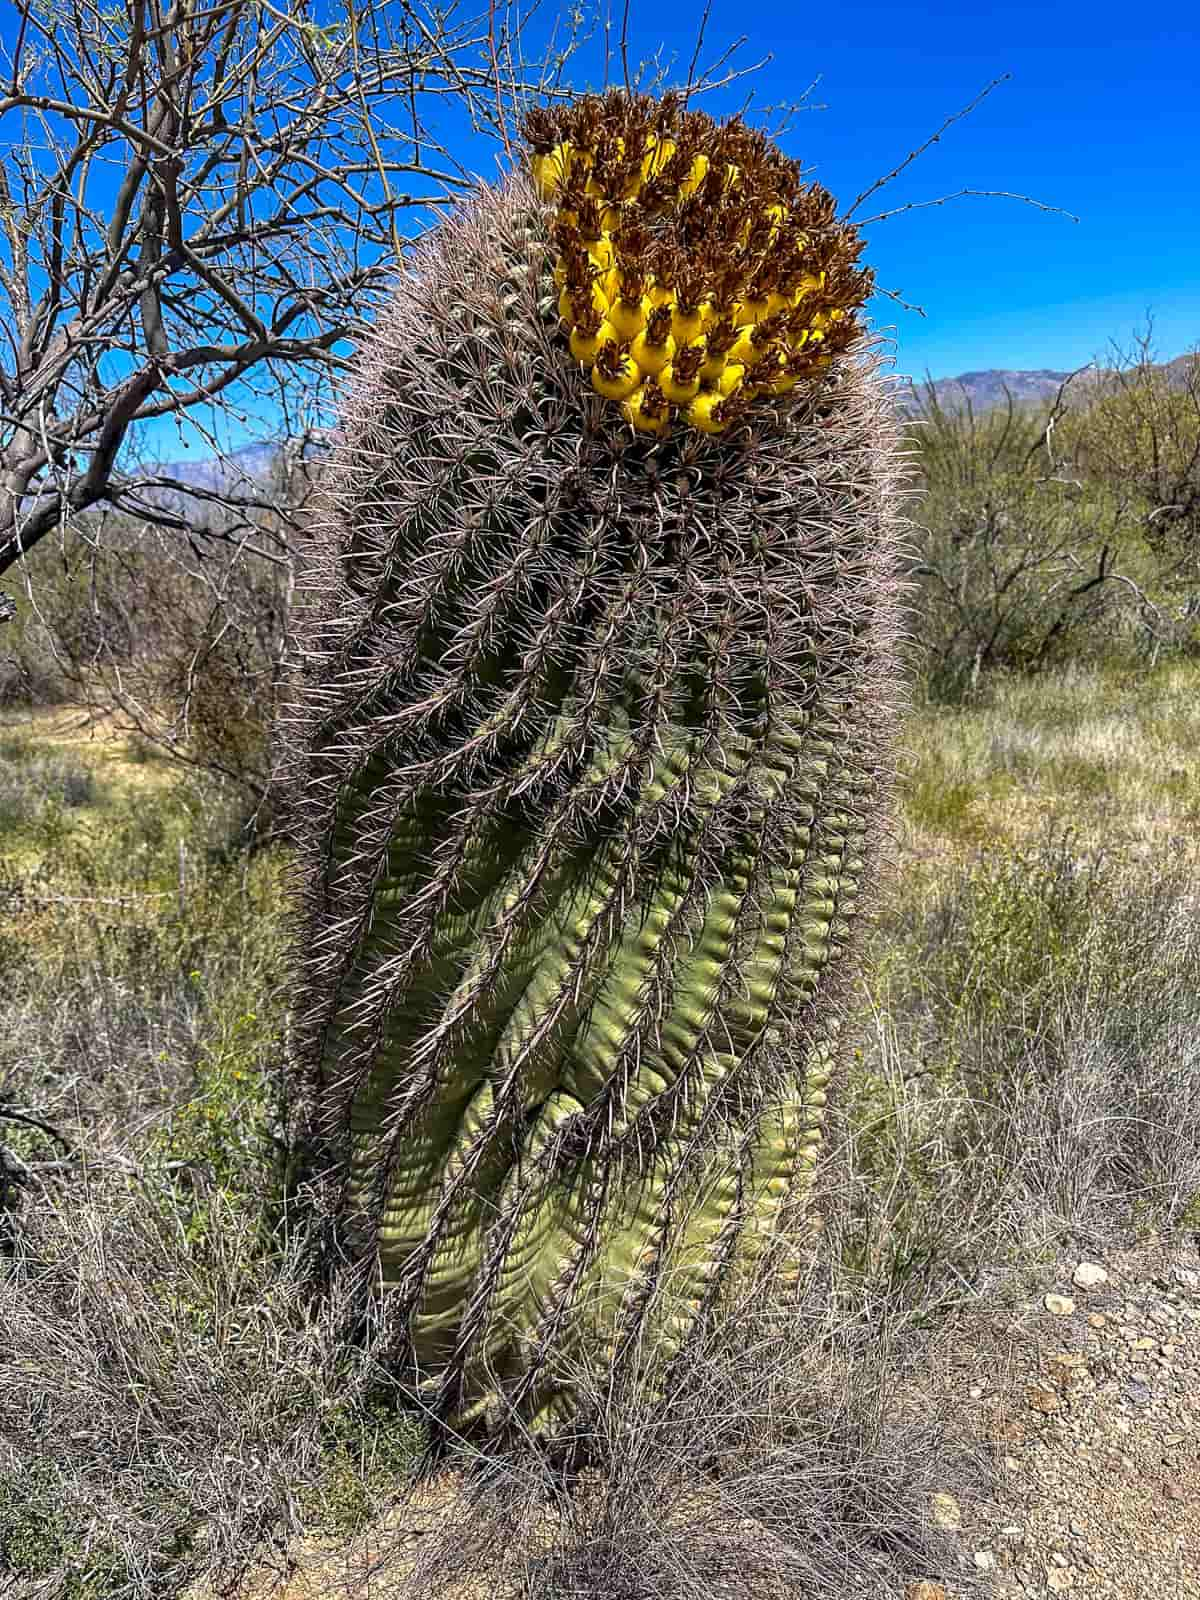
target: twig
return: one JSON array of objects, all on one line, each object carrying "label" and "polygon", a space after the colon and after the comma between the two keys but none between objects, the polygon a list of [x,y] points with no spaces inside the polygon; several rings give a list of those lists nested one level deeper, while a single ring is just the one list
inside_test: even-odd
[{"label": "twig", "polygon": [[687,84],[683,98],[685,107],[693,87],[695,71],[698,61],[711,11],[711,0],[706,0],[700,21],[692,59],[689,65]]},{"label": "twig", "polygon": [[965,107],[945,119],[940,128],[889,173],[877,180],[859,195],[843,216],[843,220],[848,219],[863,201],[893,180],[933,144],[939,142],[942,135],[950,125],[968,115],[997,87],[1011,78],[1011,73],[1006,73],[992,81]]},{"label": "twig", "polygon": [[23,897],[39,908],[56,905],[83,905],[122,906],[132,904],[142,899],[159,898],[169,898],[174,891],[143,891],[120,897],[98,897],[44,896],[30,895]]},{"label": "twig", "polygon": [[1060,207],[1039,201],[1027,195],[1008,191],[988,191],[969,188],[965,188],[930,200],[908,203],[859,221],[857,226],[864,227],[896,215],[912,210],[941,205],[951,200],[966,196],[1012,198],[1046,211],[1061,214],[1078,224],[1080,217]]},{"label": "twig", "polygon": [[924,318],[927,314],[923,308],[917,305],[909,303],[902,298],[898,291],[886,288],[876,283],[874,292],[884,295],[899,304],[903,309],[915,312]]}]

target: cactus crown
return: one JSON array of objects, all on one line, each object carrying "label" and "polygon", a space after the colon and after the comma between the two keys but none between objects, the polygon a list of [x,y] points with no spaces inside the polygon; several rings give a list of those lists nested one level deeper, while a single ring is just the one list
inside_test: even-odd
[{"label": "cactus crown", "polygon": [[[663,433],[674,416],[706,432],[721,432],[757,398],[786,394],[802,382],[818,380],[861,332],[857,314],[873,287],[873,273],[856,265],[864,243],[853,224],[837,221],[835,200],[820,184],[802,185],[800,166],[737,117],[721,126],[705,113],[686,110],[678,93],[658,99],[615,92],[528,112],[524,124],[534,181],[542,198],[553,203],[560,314],[574,354],[591,371],[597,392],[622,403],[625,416],[638,431]],[[698,373],[699,392],[686,393]]]}]

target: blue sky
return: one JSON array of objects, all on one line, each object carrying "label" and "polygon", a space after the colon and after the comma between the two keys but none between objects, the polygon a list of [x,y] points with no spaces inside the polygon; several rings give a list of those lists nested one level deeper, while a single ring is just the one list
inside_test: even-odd
[{"label": "blue sky", "polygon": [[[1015,191],[1078,216],[1079,221],[1014,200],[968,197],[891,217],[867,228],[867,253],[880,282],[924,309],[923,317],[879,295],[869,308],[874,324],[897,338],[897,369],[920,379],[994,367],[1070,369],[1104,353],[1113,338],[1126,345],[1152,314],[1157,351],[1164,359],[1200,344],[1200,151],[1194,128],[1200,80],[1200,19],[1182,0],[1141,7],[1071,0],[1056,7],[999,0],[990,7],[911,0],[908,5],[792,6],[713,0],[701,60],[710,63],[744,33],[733,63],[745,67],[772,56],[760,70],[699,102],[718,118],[732,114],[752,95],[747,120],[771,127],[757,110],[798,98],[818,78],[808,103],[779,142],[845,204],[894,167],[997,77],[1011,75],[902,174],[859,208],[859,217],[966,189]],[[694,48],[700,12],[679,0],[631,0],[630,64],[661,50],[672,81],[682,81]],[[468,169],[495,177],[498,146],[469,132],[448,109],[439,130]],[[602,31],[570,63],[565,80],[579,90],[604,86]],[[539,58],[553,22],[570,8],[545,0],[524,35],[527,59]],[[146,441],[153,455],[179,456],[180,435],[165,424]],[[225,436],[230,446],[275,430],[262,413]],[[318,21],[344,16],[343,0],[309,0]],[[5,3],[0,36],[10,43],[16,8]],[[612,0],[614,47],[620,26],[621,0]],[[609,81],[622,81],[615,51]]]},{"label": "blue sky", "polygon": [[[992,3],[931,3],[800,6],[713,0],[704,54],[708,60],[744,32],[748,40],[735,59],[748,65],[770,52],[775,59],[746,81],[701,103],[716,114],[734,111],[752,88],[755,108],[796,98],[819,73],[814,100],[827,108],[803,113],[780,142],[846,205],[999,75],[1012,76],[857,213],[861,216],[965,188],[1015,191],[1078,215],[1080,222],[1005,199],[966,198],[890,218],[866,230],[878,280],[926,310],[923,318],[879,297],[871,308],[876,325],[896,328],[899,370],[939,377],[990,367],[1071,369],[1129,336],[1154,313],[1156,348],[1166,358],[1200,342],[1200,143],[1195,132],[1200,80],[1200,10],[1179,0],[1158,0],[1154,5]],[[696,7],[669,0],[652,7],[634,1],[631,11],[631,63],[664,42],[687,69],[698,23]],[[577,62],[573,83],[603,76],[602,47]]]}]

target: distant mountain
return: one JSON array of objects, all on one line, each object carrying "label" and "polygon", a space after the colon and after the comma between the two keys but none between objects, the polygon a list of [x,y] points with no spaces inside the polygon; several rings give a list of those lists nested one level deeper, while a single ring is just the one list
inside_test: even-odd
[{"label": "distant mountain", "polygon": [[938,406],[945,411],[972,409],[979,413],[1006,404],[1009,394],[1015,404],[1036,404],[1054,397],[1070,373],[1046,369],[1028,370],[988,369],[965,373],[960,376],[918,383],[908,380],[904,401],[905,409],[916,411],[925,407],[930,386]]},{"label": "distant mountain", "polygon": [[281,440],[250,444],[223,456],[198,457],[162,464],[148,470],[159,476],[209,490],[259,483],[269,476],[283,446]]},{"label": "distant mountain", "polygon": [[[299,440],[281,439],[250,444],[222,455],[199,456],[166,462],[143,462],[125,469],[127,478],[148,484],[139,492],[142,499],[169,511],[200,515],[212,495],[228,496],[233,502],[254,503],[261,499],[282,456],[295,453],[301,446]],[[320,437],[310,435],[304,450],[309,457],[319,453],[322,447]]]},{"label": "distant mountain", "polygon": [[[932,381],[932,391],[937,404],[943,411],[971,410],[981,413],[1007,404],[1009,395],[1016,406],[1039,405],[1054,399],[1071,372],[1046,369],[1022,370],[988,369]],[[1077,371],[1067,392],[1069,399],[1083,399],[1110,375],[1103,369],[1091,366]],[[925,408],[930,384],[909,379],[901,387],[901,403],[906,411],[915,412]],[[1197,358],[1192,355],[1184,355],[1157,366],[1172,386],[1182,386],[1188,368]]]}]

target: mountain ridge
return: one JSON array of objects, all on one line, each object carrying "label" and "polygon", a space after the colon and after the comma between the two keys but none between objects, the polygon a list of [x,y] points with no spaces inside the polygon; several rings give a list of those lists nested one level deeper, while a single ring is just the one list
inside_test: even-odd
[{"label": "mountain ridge", "polygon": [[[910,377],[900,379],[901,406],[911,414],[928,408],[930,392],[939,408],[947,412],[969,408],[978,413],[1007,404],[1009,396],[1015,405],[1038,404],[1053,400],[1064,383],[1072,378],[1070,396],[1085,396],[1112,375],[1112,371],[1090,363],[1083,367],[1064,371],[1048,369],[985,369],[967,372],[954,377],[918,382]],[[1150,363],[1152,371],[1164,374],[1170,387],[1182,386],[1189,366],[1198,359],[1194,354],[1186,353],[1163,363]]]}]

